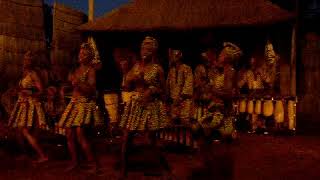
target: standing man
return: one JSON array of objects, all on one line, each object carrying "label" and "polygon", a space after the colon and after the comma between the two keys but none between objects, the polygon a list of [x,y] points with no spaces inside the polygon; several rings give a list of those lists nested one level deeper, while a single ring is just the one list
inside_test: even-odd
[{"label": "standing man", "polygon": [[[190,119],[192,116],[192,107],[193,85],[193,76],[191,67],[183,63],[182,58],[183,56],[181,50],[175,49],[169,49],[170,67],[167,79],[167,96],[169,97],[170,111],[170,115],[175,124],[178,124],[187,127],[190,125]],[[187,138],[184,134],[183,142],[186,142]]]}]

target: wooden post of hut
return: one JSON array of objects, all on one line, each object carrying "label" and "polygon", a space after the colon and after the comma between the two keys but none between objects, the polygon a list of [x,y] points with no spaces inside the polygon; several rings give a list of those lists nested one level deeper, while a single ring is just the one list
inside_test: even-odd
[{"label": "wooden post of hut", "polygon": [[[291,44],[291,50],[290,69],[290,95],[293,97],[297,96],[296,95],[296,67],[297,49],[297,43],[296,45],[297,38],[298,20],[296,16],[296,19],[294,23],[292,31]],[[296,105],[295,105],[292,107],[290,109],[288,104],[288,110],[294,108],[294,110],[290,110],[294,112],[287,115],[292,116],[294,117],[289,117],[289,129],[292,130],[296,130],[296,110]],[[296,0],[296,4],[295,11],[297,15],[298,13],[298,7],[299,9],[298,2],[299,4],[298,0]],[[291,122],[290,120],[291,118]]]},{"label": "wooden post of hut", "polygon": [[89,6],[88,11],[89,11],[88,14],[88,19],[89,23],[91,21],[93,21],[94,17],[94,0],[88,0],[88,8]]}]

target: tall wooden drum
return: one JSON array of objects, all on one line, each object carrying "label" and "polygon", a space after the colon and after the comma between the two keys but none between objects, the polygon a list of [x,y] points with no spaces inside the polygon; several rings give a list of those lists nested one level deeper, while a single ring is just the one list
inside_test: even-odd
[{"label": "tall wooden drum", "polygon": [[263,107],[263,115],[267,117],[272,116],[274,111],[273,102],[272,100],[266,100],[265,102],[264,100]]},{"label": "tall wooden drum", "polygon": [[283,123],[284,121],[284,105],[282,100],[277,100],[275,106],[274,114],[275,122],[278,123]]},{"label": "tall wooden drum", "polygon": [[295,101],[291,100],[289,100],[288,103],[288,117],[289,123],[288,121],[289,125],[289,130],[295,130],[296,123],[295,122],[295,118],[296,110]]},{"label": "tall wooden drum", "polygon": [[253,100],[249,100],[247,106],[247,111],[249,114],[253,114],[254,112],[254,104]]},{"label": "tall wooden drum", "polygon": [[106,110],[107,110],[111,125],[112,124],[118,123],[119,117],[118,109],[119,105],[119,98],[118,94],[114,93],[109,93],[111,94],[104,94],[104,98],[105,106]]},{"label": "tall wooden drum", "polygon": [[255,103],[255,114],[259,114],[257,115],[261,114],[261,109],[262,107],[261,100],[256,100]]},{"label": "tall wooden drum", "polygon": [[239,109],[240,113],[245,113],[246,111],[246,106],[247,104],[245,99],[241,99],[240,101],[240,105]]}]

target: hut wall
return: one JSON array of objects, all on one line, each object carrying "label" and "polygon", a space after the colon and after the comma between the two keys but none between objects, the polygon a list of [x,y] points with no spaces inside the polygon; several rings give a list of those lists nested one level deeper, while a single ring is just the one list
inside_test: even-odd
[{"label": "hut wall", "polygon": [[81,34],[76,31],[76,27],[82,24],[87,21],[87,16],[83,13],[73,9],[69,8],[55,2],[53,10],[53,35],[52,39],[51,60],[52,68],[58,81],[64,82],[67,76],[69,71],[75,66],[78,54],[79,47],[81,42]]},{"label": "hut wall", "polygon": [[319,82],[320,74],[320,36],[309,32],[306,36],[304,45],[302,49],[302,66],[300,69],[303,73],[298,77],[300,82],[298,89],[300,93],[300,100],[297,108],[298,114],[298,127],[304,131],[318,131],[320,128],[320,121],[318,117],[320,110],[320,86]]},{"label": "hut wall", "polygon": [[43,5],[43,0],[1,0],[0,3],[0,85],[0,92],[15,85],[21,74],[22,68],[22,64],[23,54],[30,49],[36,55],[35,60],[39,62],[46,60],[46,47],[44,29]]}]

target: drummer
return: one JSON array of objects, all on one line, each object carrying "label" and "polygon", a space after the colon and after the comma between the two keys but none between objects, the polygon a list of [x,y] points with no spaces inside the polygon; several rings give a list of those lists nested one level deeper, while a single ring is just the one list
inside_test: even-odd
[{"label": "drummer", "polygon": [[259,67],[256,54],[254,54],[250,59],[250,67],[243,75],[238,83],[239,88],[241,88],[245,85],[247,85],[249,90],[250,94],[256,92],[260,90],[263,90],[264,86],[263,85],[262,69]]},{"label": "drummer", "polygon": [[[238,83],[238,88],[243,88],[246,84],[249,90],[249,96],[255,96],[259,94],[262,95],[262,94],[264,87],[264,79],[263,72],[261,66],[258,65],[258,55],[254,53],[250,59],[250,65],[249,69],[245,72]],[[258,120],[258,115],[248,110],[248,114],[245,116],[249,116],[250,121],[245,124],[249,124],[250,133],[256,131],[257,127],[258,126],[263,126],[264,123],[262,123]],[[253,100],[251,99],[248,104],[248,109],[253,109],[253,107],[249,107],[249,106],[253,105]],[[257,124],[260,122],[260,125]]]},{"label": "drummer", "polygon": [[[175,124],[179,124],[186,127],[190,125],[190,119],[192,116],[192,107],[193,85],[193,76],[191,67],[182,62],[183,55],[180,49],[169,49],[170,65],[169,73],[168,74],[166,86],[167,90],[167,97],[169,97],[170,113],[171,118]],[[187,139],[182,140],[185,142]]]}]

